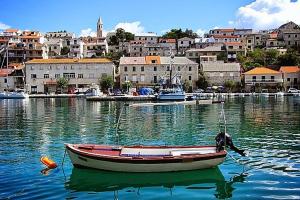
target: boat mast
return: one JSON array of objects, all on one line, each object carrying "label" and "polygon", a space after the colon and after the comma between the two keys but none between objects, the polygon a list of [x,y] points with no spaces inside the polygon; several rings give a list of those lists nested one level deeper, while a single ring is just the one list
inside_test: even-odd
[{"label": "boat mast", "polygon": [[7,59],[6,57],[6,70],[7,68],[6,75],[6,85],[7,91],[9,89],[8,86],[8,50],[9,42],[7,42],[6,55]]},{"label": "boat mast", "polygon": [[174,56],[172,52],[172,50],[170,47],[170,73],[169,88],[173,87],[172,86],[172,64]]}]

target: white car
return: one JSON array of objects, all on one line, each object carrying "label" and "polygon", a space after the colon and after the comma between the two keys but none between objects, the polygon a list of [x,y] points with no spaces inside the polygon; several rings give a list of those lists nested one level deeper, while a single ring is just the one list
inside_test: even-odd
[{"label": "white car", "polygon": [[289,88],[288,93],[300,93],[300,90],[299,90],[295,88]]}]

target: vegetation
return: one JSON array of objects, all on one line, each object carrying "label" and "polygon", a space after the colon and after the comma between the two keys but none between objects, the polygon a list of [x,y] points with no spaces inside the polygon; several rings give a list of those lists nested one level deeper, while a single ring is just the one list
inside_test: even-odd
[{"label": "vegetation", "polygon": [[207,78],[202,71],[200,71],[199,76],[199,77],[196,83],[197,87],[205,90],[208,86],[208,82]]},{"label": "vegetation", "polygon": [[130,81],[126,81],[126,82],[122,84],[122,90],[128,92],[130,91],[128,90],[132,87],[132,83]]},{"label": "vegetation", "polygon": [[185,37],[194,38],[198,37],[197,33],[195,33],[191,30],[187,29],[184,31],[183,32],[181,28],[179,29],[172,29],[168,32],[161,36],[164,38],[166,38],[179,39]]},{"label": "vegetation", "polygon": [[114,81],[112,76],[103,76],[99,81],[101,89],[103,92],[107,92],[109,88],[112,88],[114,83]]},{"label": "vegetation", "polygon": [[281,54],[278,58],[278,62],[277,62],[279,66],[296,66],[300,64],[300,59],[298,55],[297,57],[297,52],[293,49],[289,49],[286,54],[282,55]]},{"label": "vegetation", "polygon": [[124,29],[120,28],[119,28],[116,30],[116,34],[110,37],[110,40],[109,45],[119,45],[119,42],[129,42],[129,41],[134,39],[134,34],[130,33],[131,32],[126,32]]},{"label": "vegetation", "polygon": [[64,77],[61,77],[57,79],[57,84],[60,89],[61,94],[62,93],[64,89],[68,86],[69,80]]},{"label": "vegetation", "polygon": [[69,47],[63,47],[61,50],[61,55],[67,55],[70,51]]},{"label": "vegetation", "polygon": [[236,85],[235,81],[231,80],[226,80],[224,84],[224,86],[228,92],[232,92]]}]

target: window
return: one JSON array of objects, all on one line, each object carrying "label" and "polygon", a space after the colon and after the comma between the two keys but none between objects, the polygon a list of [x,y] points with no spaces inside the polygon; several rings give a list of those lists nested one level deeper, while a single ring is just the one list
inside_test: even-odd
[{"label": "window", "polygon": [[189,67],[189,71],[192,71],[192,67],[190,65]]},{"label": "window", "polygon": [[136,75],[133,75],[132,77],[132,81],[135,82],[137,81],[137,79]]},{"label": "window", "polygon": [[141,66],[141,71],[144,71],[144,66]]},{"label": "window", "polygon": [[154,63],[152,64],[156,63],[156,60],[151,60],[151,63]]},{"label": "window", "polygon": [[125,66],[124,69],[125,72],[127,72],[127,66]]},{"label": "window", "polygon": [[256,82],[256,76],[253,76],[252,79],[253,82]]},{"label": "window", "polygon": [[145,80],[145,75],[141,75],[141,82],[144,82]]},{"label": "window", "polygon": [[83,74],[78,74],[78,78],[81,79],[83,78]]},{"label": "window", "polygon": [[89,76],[89,78],[94,78],[94,74],[92,73],[90,73]]},{"label": "window", "polygon": [[44,74],[44,78],[46,79],[49,78],[49,74]]},{"label": "window", "polygon": [[192,76],[189,76],[189,80],[192,80]]},{"label": "window", "polygon": [[31,86],[31,93],[37,93],[37,86]]},{"label": "window", "polygon": [[157,76],[153,76],[153,79],[154,83],[157,83]]},{"label": "window", "polygon": [[297,38],[297,34],[295,34],[295,38]]},{"label": "window", "polygon": [[55,78],[58,79],[56,78],[60,78],[60,74],[55,74]]},{"label": "window", "polygon": [[193,53],[189,53],[189,56],[193,56]]},{"label": "window", "polygon": [[69,79],[75,78],[75,73],[63,73],[63,77]]},{"label": "window", "polygon": [[274,76],[271,76],[271,81],[274,82]]},{"label": "window", "polygon": [[5,78],[4,81],[4,83],[7,83],[7,78]]},{"label": "window", "polygon": [[290,38],[290,35],[288,35],[288,38]]},{"label": "window", "polygon": [[31,74],[31,78],[37,78],[36,74]]},{"label": "window", "polygon": [[64,66],[64,69],[67,70],[67,66]]},{"label": "window", "polygon": [[297,82],[297,78],[294,78],[294,83],[296,86]]},{"label": "window", "polygon": [[235,76],[234,75],[231,71],[230,76],[231,77]]},{"label": "window", "polygon": [[262,80],[261,78],[262,82],[265,82],[265,76],[262,76]]},{"label": "window", "polygon": [[228,46],[229,49],[233,49],[233,46]]},{"label": "window", "polygon": [[136,71],[136,67],[134,66],[133,65],[132,71],[135,72]]},{"label": "window", "polygon": [[222,73],[220,73],[220,77],[223,77],[225,75]]},{"label": "window", "polygon": [[157,67],[155,65],[154,67],[154,71],[157,71]]},{"label": "window", "polygon": [[290,82],[290,78],[287,78],[287,81]]},{"label": "window", "polygon": [[251,43],[251,40],[248,40],[248,43]]},{"label": "window", "polygon": [[180,71],[180,66],[178,66],[178,71]]}]

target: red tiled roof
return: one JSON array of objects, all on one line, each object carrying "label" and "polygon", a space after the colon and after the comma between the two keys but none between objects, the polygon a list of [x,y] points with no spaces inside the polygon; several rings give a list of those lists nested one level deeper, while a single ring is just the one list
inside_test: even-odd
[{"label": "red tiled roof", "polygon": [[280,68],[280,72],[287,73],[296,73],[300,71],[300,68],[297,66],[283,66]]},{"label": "red tiled roof", "polygon": [[225,42],[225,45],[243,45],[243,43],[241,42]]},{"label": "red tiled roof", "polygon": [[253,69],[244,73],[246,75],[258,75],[263,74],[261,75],[266,74],[281,74],[279,73],[281,72],[277,71],[264,67],[257,67]]},{"label": "red tiled roof", "polygon": [[239,38],[239,36],[233,35],[229,35],[223,36],[225,35],[213,35],[214,38]]},{"label": "red tiled roof", "polygon": [[4,31],[4,32],[9,33],[19,32],[18,31],[18,29],[7,29],[5,30]]},{"label": "red tiled roof", "polygon": [[0,77],[5,77],[13,72],[13,70],[11,69],[0,69]]}]

